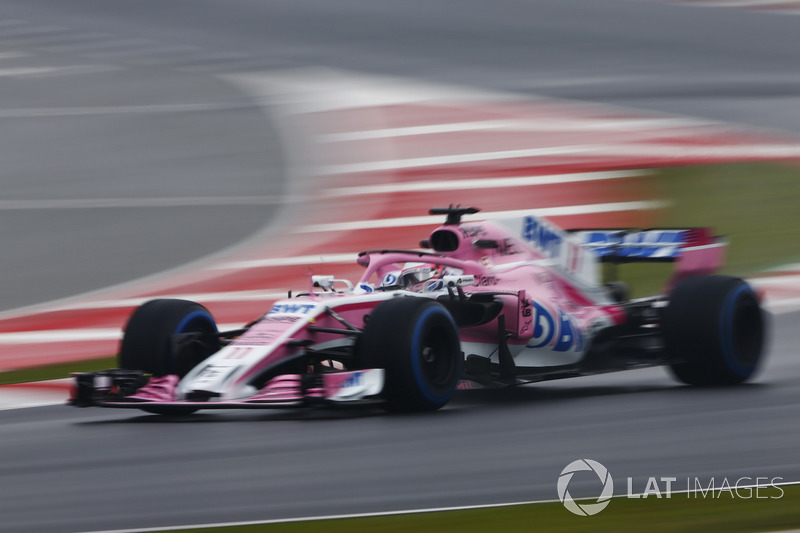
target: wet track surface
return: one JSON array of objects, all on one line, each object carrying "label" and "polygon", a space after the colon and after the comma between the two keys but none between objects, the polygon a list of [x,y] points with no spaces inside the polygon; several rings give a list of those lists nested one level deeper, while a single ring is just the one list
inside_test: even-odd
[{"label": "wet track surface", "polygon": [[[275,196],[284,192],[283,148],[274,124],[221,75],[318,65],[627,105],[800,132],[797,18],[727,10],[688,10],[681,6],[636,0],[507,2],[502,10],[476,2],[295,2],[284,4],[245,1],[128,2],[1,0],[0,5],[0,149],[3,191],[0,215],[4,309],[40,302],[158,272],[197,259],[253,232],[273,216]],[[648,476],[702,477],[778,476],[800,480],[795,414],[800,403],[794,314],[775,319],[776,342],[764,373],[751,385],[718,391],[677,387],[660,368],[532,386],[498,394],[476,391],[462,393],[442,412],[421,416],[387,416],[374,412],[338,413],[228,412],[171,420],[137,413],[52,407],[0,412],[1,531],[71,531],[261,519],[554,498],[557,475],[568,462],[584,457],[601,461],[620,480],[630,475],[641,484]],[[91,199],[129,200],[126,208],[81,208]],[[232,206],[213,205],[219,196],[251,198]],[[153,198],[173,198],[175,206],[153,207]],[[210,199],[179,207],[180,199]]]},{"label": "wet track surface", "polygon": [[[782,315],[774,324],[779,333],[765,371],[754,383],[739,387],[705,390],[676,385],[661,368],[534,385],[503,391],[463,391],[440,413],[386,416],[378,411],[247,411],[209,412],[173,419],[135,412],[57,407],[0,412],[3,455],[0,471],[6,490],[0,504],[4,531],[75,531],[255,520],[533,500],[556,498],[556,482],[561,469],[577,458],[589,458],[602,462],[614,477],[617,493],[624,493],[626,477],[632,477],[636,490],[643,491],[649,477],[676,477],[675,490],[698,477],[707,486],[711,478],[735,480],[744,477],[781,477],[788,481],[800,479],[796,442],[800,439],[800,429],[791,421],[800,405],[796,384],[800,376],[789,328],[799,315]],[[571,494],[593,496],[597,488],[591,482],[570,484]]]}]

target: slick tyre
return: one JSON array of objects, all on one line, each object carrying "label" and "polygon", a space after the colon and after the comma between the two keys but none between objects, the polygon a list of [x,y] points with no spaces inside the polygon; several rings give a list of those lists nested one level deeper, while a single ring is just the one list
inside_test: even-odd
[{"label": "slick tyre", "polygon": [[[124,369],[138,370],[157,376],[173,374],[182,378],[194,367],[209,356],[220,349],[216,323],[207,309],[201,305],[190,301],[175,299],[156,299],[148,302],[137,308],[128,321],[123,338],[119,355],[119,366]],[[179,335],[189,333],[199,333],[197,337]]]},{"label": "slick tyre", "polygon": [[757,297],[750,286],[741,279],[727,276],[715,275],[688,278],[680,282],[673,291],[663,315],[663,328],[666,351],[673,362],[670,368],[675,377],[683,383],[700,386],[720,386],[738,384],[750,378],[757,371],[764,349],[767,323]]},{"label": "slick tyre", "polygon": [[382,303],[370,314],[356,348],[360,364],[365,368],[384,368],[386,372],[384,394],[386,410],[403,412],[436,410],[444,406],[452,396],[461,376],[463,361],[457,327],[448,311],[440,304],[432,300],[412,297],[398,297]]}]

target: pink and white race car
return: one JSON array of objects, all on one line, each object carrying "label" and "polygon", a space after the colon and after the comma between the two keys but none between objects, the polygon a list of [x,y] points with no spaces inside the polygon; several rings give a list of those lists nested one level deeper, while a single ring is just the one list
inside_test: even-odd
[{"label": "pink and white race car", "polygon": [[[267,313],[240,330],[219,332],[212,316],[202,305],[184,300],[162,299],[147,302],[131,314],[118,355],[120,369],[76,374],[72,405],[141,409],[157,413],[188,413],[199,409],[264,408],[374,403],[395,411],[424,411],[442,408],[458,388],[499,387],[665,364],[679,381],[698,386],[729,385],[749,379],[757,369],[765,342],[766,320],[756,293],[742,279],[711,274],[721,265],[726,243],[705,229],[597,230],[564,231],[543,218],[528,216],[494,221],[462,222],[462,216],[478,213],[476,208],[452,207],[432,209],[430,213],[446,215],[446,222],[420,244],[425,251],[384,250],[362,252],[357,261],[365,270],[356,284],[328,276],[311,276],[311,289],[275,303]],[[621,283],[601,284],[599,270],[602,262],[672,261],[676,267],[661,296],[629,300]]]}]

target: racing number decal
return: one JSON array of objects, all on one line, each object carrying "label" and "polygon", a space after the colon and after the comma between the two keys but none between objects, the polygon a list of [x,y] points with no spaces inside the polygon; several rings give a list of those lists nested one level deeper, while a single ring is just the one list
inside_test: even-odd
[{"label": "racing number decal", "polygon": [[225,355],[225,359],[232,360],[238,360],[245,359],[249,352],[251,351],[251,347],[241,346],[235,346]]}]

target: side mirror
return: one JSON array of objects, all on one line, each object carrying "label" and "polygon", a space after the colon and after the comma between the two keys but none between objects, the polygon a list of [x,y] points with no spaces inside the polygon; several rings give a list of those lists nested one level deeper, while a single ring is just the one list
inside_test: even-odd
[{"label": "side mirror", "polygon": [[460,287],[474,285],[475,281],[475,275],[446,275],[443,277],[444,287],[451,287],[455,286]]}]

